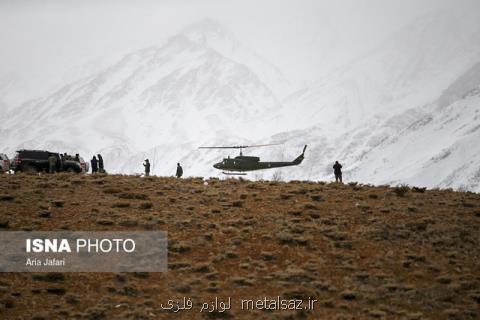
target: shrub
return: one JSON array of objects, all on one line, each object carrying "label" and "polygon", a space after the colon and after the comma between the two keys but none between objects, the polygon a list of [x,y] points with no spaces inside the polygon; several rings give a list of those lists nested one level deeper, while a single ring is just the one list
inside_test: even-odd
[{"label": "shrub", "polygon": [[410,189],[410,187],[408,185],[404,184],[400,185],[399,185],[394,188],[394,191],[397,196],[401,197],[405,196],[405,195]]},{"label": "shrub", "polygon": [[11,201],[15,199],[15,197],[11,195],[0,195],[0,201]]},{"label": "shrub", "polygon": [[126,208],[130,207],[130,203],[126,202],[116,202],[112,204],[112,208]]},{"label": "shrub", "polygon": [[139,193],[125,192],[118,195],[118,197],[122,199],[129,199],[144,200],[148,200],[148,196],[147,194]]},{"label": "shrub", "polygon": [[275,171],[273,175],[272,174],[272,178],[271,180],[275,182],[278,182],[283,180],[282,173],[281,171]]},{"label": "shrub", "polygon": [[413,186],[412,191],[419,193],[424,193],[426,191],[426,187],[414,187]]},{"label": "shrub", "polygon": [[141,203],[139,207],[141,208],[139,209],[151,209],[153,206],[154,205],[150,202],[144,202],[142,203]]}]

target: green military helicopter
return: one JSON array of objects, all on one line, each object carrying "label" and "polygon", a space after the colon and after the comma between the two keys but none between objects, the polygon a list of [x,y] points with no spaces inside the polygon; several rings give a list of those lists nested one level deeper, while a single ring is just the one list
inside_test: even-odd
[{"label": "green military helicopter", "polygon": [[307,145],[305,145],[301,154],[292,161],[288,162],[262,162],[259,157],[253,156],[244,156],[241,149],[251,148],[271,146],[279,144],[262,144],[264,145],[224,146],[204,147],[200,147],[200,149],[240,149],[240,154],[234,158],[224,158],[223,161],[214,164],[213,167],[220,170],[227,175],[246,175],[246,171],[262,170],[266,169],[290,166],[295,166],[301,164],[304,159],[304,155]]}]

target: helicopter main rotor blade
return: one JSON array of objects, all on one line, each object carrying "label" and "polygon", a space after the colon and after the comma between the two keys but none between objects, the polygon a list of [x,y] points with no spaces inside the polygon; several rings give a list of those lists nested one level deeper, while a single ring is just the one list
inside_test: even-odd
[{"label": "helicopter main rotor blade", "polygon": [[199,149],[240,149],[256,147],[264,147],[269,146],[282,145],[278,143],[276,144],[268,144],[254,145],[236,146],[215,146],[199,147]]},{"label": "helicopter main rotor blade", "polygon": [[270,146],[281,145],[281,143],[273,143],[271,144],[262,144],[256,145],[244,146],[240,146],[243,148],[258,147],[263,147]]},{"label": "helicopter main rotor blade", "polygon": [[234,146],[233,146],[231,147],[199,147],[199,149],[229,149],[238,148]]}]

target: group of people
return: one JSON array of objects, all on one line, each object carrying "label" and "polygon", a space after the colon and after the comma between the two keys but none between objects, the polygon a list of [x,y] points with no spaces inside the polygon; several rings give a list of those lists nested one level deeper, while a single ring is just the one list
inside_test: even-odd
[{"label": "group of people", "polygon": [[[333,166],[335,178],[336,182],[344,183],[342,181],[342,165],[337,161],[336,160]],[[150,174],[151,165],[148,158],[147,158],[143,164],[145,171],[145,175],[147,178]],[[177,162],[176,178],[181,178],[183,174],[183,169],[179,162],[178,164]]]},{"label": "group of people", "polygon": [[[143,164],[145,171],[145,175],[147,178],[150,174],[151,165],[148,158],[147,158]],[[176,176],[177,178],[181,178],[183,174],[183,169],[180,164],[181,163],[177,163]]]},{"label": "group of people", "polygon": [[60,158],[62,162],[66,160],[72,160],[78,162],[80,162],[80,157],[78,153],[74,156],[69,155],[66,153],[62,154],[60,154]]},{"label": "group of people", "polygon": [[91,170],[92,174],[99,173],[105,173],[104,164],[104,162],[102,156],[99,154],[98,153],[96,158],[95,154],[91,160]]},{"label": "group of people", "polygon": [[75,161],[79,163],[80,163],[80,157],[78,153],[74,156],[69,155],[66,153],[62,154],[60,153],[58,158],[54,153],[53,155],[53,153],[49,155],[48,160],[49,173],[54,173],[58,171],[63,171],[64,165],[66,160]]},{"label": "group of people", "polygon": [[[104,163],[103,158],[100,153],[95,156],[95,154],[91,160],[91,172],[92,174],[99,173],[105,173]],[[145,171],[145,176],[149,176],[150,175],[151,165],[148,158],[147,158],[143,164]],[[180,164],[181,163],[177,163],[176,176],[177,178],[181,178],[183,175],[183,169]],[[77,154],[73,160],[78,161],[79,161],[79,155]],[[65,157],[67,156],[65,153]]]},{"label": "group of people", "polygon": [[[104,164],[102,156],[99,153],[97,156],[93,156],[91,163],[91,170],[92,174],[98,173],[105,173]],[[336,182],[342,183],[342,166],[337,160],[333,166],[335,178]],[[143,164],[146,178],[150,175],[151,165],[149,159],[145,159],[145,161]],[[56,167],[56,163],[57,159],[52,154],[49,158],[50,172],[54,172]],[[76,154],[74,158],[66,154],[61,155],[61,161],[68,160],[80,161],[79,154]],[[178,162],[175,176],[180,179],[183,175],[183,169],[179,162]]]}]

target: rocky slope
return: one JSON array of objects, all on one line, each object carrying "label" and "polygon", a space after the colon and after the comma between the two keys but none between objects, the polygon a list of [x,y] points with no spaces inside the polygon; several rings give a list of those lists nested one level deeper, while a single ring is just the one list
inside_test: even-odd
[{"label": "rocky slope", "polygon": [[[480,288],[479,257],[480,199],[478,194],[448,191],[300,182],[285,183],[211,179],[205,182],[201,179],[143,178],[128,176],[82,176],[59,174],[42,176],[6,175],[0,179],[0,230],[168,230],[169,252],[169,271],[161,273],[32,273],[0,273],[0,317],[4,319],[50,319],[57,318],[86,319],[438,319],[475,319],[479,318]],[[240,299],[276,299],[278,295],[287,299],[318,299],[314,310],[280,311],[240,310]],[[213,302],[215,298],[231,299],[232,309],[224,313],[200,313],[201,302]],[[173,313],[161,309],[161,302],[189,297],[195,302],[192,310]]]}]

